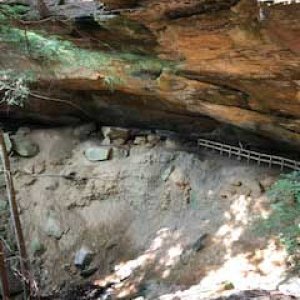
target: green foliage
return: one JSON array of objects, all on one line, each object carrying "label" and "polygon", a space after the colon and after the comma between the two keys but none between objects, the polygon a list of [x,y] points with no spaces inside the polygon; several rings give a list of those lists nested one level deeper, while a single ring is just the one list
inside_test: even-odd
[{"label": "green foliage", "polygon": [[0,92],[2,96],[0,99],[0,104],[14,105],[22,107],[24,106],[25,102],[28,98],[30,91],[27,84],[28,80],[25,75],[16,75],[13,71],[9,70],[0,71]]},{"label": "green foliage", "polygon": [[[260,233],[267,233],[277,235],[292,258],[299,258],[300,252],[300,172],[293,172],[293,173],[281,176],[281,177],[271,188],[268,193],[271,200],[271,205],[272,211],[268,218],[258,222],[257,227]],[[297,266],[299,268],[299,262]]]},{"label": "green foliage", "polygon": [[3,21],[7,21],[7,19],[18,19],[29,11],[29,7],[21,4],[7,5],[9,4],[0,4],[0,22]]}]

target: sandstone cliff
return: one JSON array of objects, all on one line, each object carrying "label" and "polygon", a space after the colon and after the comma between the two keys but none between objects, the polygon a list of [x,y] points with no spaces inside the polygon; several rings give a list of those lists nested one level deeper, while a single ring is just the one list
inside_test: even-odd
[{"label": "sandstone cliff", "polygon": [[[3,70],[12,69],[22,72],[30,70],[33,75],[30,98],[23,109],[1,107],[2,117],[28,117],[50,122],[69,122],[76,118],[92,118],[107,124],[134,126],[149,126],[184,131],[211,132],[223,124],[227,124],[298,147],[300,143],[300,106],[299,75],[300,29],[299,22],[300,4],[266,6],[250,0],[191,0],[187,1],[163,0],[143,0],[137,1],[105,0],[106,9],[104,15],[101,9],[95,14],[91,3],[72,5],[66,1],[59,6],[48,3],[51,13],[62,16],[38,21],[14,22],[7,31],[2,23],[0,63]],[[11,30],[15,38],[11,39]]]}]

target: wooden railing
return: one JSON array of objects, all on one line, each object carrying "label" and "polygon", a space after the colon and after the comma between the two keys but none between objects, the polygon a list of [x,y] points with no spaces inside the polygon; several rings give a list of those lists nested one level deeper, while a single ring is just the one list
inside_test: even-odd
[{"label": "wooden railing", "polygon": [[233,156],[240,160],[245,158],[247,162],[251,161],[255,161],[259,166],[263,163],[267,164],[269,167],[274,166],[279,166],[282,171],[285,167],[293,170],[300,171],[300,162],[295,160],[288,159],[280,156],[266,154],[250,150],[247,150],[240,147],[233,146],[226,144],[210,140],[202,139],[198,139],[198,145],[205,148],[215,150],[222,154],[228,154],[229,157]]}]

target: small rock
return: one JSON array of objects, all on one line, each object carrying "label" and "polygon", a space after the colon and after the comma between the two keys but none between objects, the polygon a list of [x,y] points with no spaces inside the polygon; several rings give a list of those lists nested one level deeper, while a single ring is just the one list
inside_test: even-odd
[{"label": "small rock", "polygon": [[102,130],[103,135],[105,138],[108,137],[112,140],[121,139],[125,140],[126,141],[128,140],[130,132],[131,131],[125,128],[117,127],[111,127],[103,126],[101,130]]},{"label": "small rock", "polygon": [[111,148],[92,147],[91,147],[85,150],[85,157],[90,161],[103,161],[108,160],[110,155],[111,149]]},{"label": "small rock", "polygon": [[38,154],[39,150],[39,147],[29,139],[26,138],[21,136],[15,136],[13,140],[14,142],[14,149],[17,154],[22,157],[32,157]]},{"label": "small rock", "polygon": [[135,138],[133,143],[135,144],[133,145],[145,145],[147,141],[145,136],[138,136],[136,137]]},{"label": "small rock", "polygon": [[64,233],[64,231],[61,226],[60,221],[55,217],[53,213],[50,213],[50,214],[47,219],[44,226],[44,229],[47,235],[55,238],[59,240],[62,236]]},{"label": "small rock", "polygon": [[40,241],[38,238],[34,238],[31,242],[30,245],[31,251],[33,254],[34,255],[38,255],[44,252],[45,251],[45,247],[44,246]]},{"label": "small rock", "polygon": [[81,247],[79,251],[76,252],[74,260],[74,265],[78,268],[83,270],[84,268],[90,264],[92,260],[93,252],[88,248],[84,246],[82,247]]},{"label": "small rock", "polygon": [[147,136],[147,139],[148,143],[152,144],[150,145],[155,145],[159,143],[160,141],[160,137],[157,135],[151,134]]},{"label": "small rock", "polygon": [[86,138],[92,134],[92,133],[96,131],[96,124],[94,123],[87,123],[89,124],[84,124],[79,126],[74,129],[74,135],[79,138],[82,139]]},{"label": "small rock", "polygon": [[125,158],[129,156],[129,150],[127,149],[123,149],[115,147],[114,147],[112,151],[112,155],[113,159],[121,159]]},{"label": "small rock", "polygon": [[113,140],[113,145],[118,146],[124,145],[126,142],[126,140],[124,139],[119,138],[115,140]]}]

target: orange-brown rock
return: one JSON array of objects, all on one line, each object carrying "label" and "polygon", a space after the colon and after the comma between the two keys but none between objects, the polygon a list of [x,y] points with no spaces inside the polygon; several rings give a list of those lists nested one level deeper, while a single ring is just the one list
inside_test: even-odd
[{"label": "orange-brown rock", "polygon": [[[66,99],[83,108],[87,115],[105,122],[168,128],[193,130],[199,132],[212,130],[222,124],[228,124],[266,137],[300,147],[300,63],[299,59],[300,43],[300,4],[265,6],[259,7],[256,1],[192,0],[188,1],[170,0],[111,1],[107,0],[104,4],[114,9],[133,8],[124,11],[116,18],[100,23],[99,29],[81,31],[82,40],[74,40],[73,36],[64,32],[63,37],[73,41],[80,47],[86,47],[87,40],[94,51],[104,51],[111,58],[106,65],[83,66],[55,64],[51,72],[28,57],[20,59],[19,68],[22,64],[39,71],[40,79],[37,87],[40,93]],[[76,115],[76,109],[71,105],[50,101],[44,103],[34,98],[26,109],[30,116],[35,116],[38,111],[46,120],[53,119],[53,114],[69,117]],[[2,55],[0,59],[2,65],[10,65]],[[50,24],[45,26],[46,30],[51,30]],[[134,56],[137,52],[142,56]],[[48,88],[50,81],[52,89]]]}]

